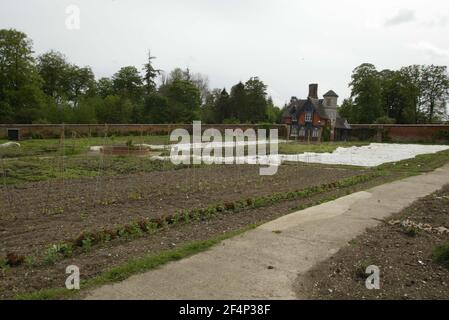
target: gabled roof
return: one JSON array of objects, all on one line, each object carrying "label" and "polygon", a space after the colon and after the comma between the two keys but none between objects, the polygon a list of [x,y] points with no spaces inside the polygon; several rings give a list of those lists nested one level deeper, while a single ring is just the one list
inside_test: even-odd
[{"label": "gabled roof", "polygon": [[329,117],[326,112],[323,105],[323,99],[315,99],[309,98],[309,99],[313,104],[317,113],[319,114],[320,118],[325,119],[329,119]]},{"label": "gabled roof", "polygon": [[326,112],[323,105],[323,99],[317,99],[309,98],[307,99],[292,99],[290,103],[286,109],[284,110],[283,117],[290,117],[295,114],[298,115],[303,112],[305,108],[311,107],[318,113],[321,118],[325,119],[329,119],[329,117]]},{"label": "gabled roof", "polygon": [[325,94],[322,96],[327,97],[338,97],[338,95],[332,90],[329,91]]}]

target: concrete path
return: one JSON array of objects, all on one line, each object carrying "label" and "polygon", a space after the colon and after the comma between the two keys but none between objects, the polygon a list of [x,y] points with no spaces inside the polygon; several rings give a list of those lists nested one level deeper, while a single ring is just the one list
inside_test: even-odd
[{"label": "concrete path", "polygon": [[358,192],[327,203],[289,214],[236,237],[225,241],[207,251],[179,261],[170,263],[158,269],[134,276],[120,283],[105,286],[95,289],[88,295],[87,299],[297,299],[293,286],[297,276],[305,273],[315,264],[330,257],[368,227],[372,227],[380,223],[378,219],[382,219],[408,206],[418,198],[425,196],[439,189],[445,184],[449,183],[449,165],[430,173],[379,186],[366,191]]}]

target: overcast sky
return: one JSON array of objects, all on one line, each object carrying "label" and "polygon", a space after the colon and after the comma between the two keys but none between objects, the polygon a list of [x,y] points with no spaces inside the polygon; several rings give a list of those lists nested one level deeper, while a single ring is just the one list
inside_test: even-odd
[{"label": "overcast sky", "polygon": [[[280,106],[292,96],[306,97],[309,83],[319,83],[319,95],[333,88],[340,96],[340,102],[350,94],[348,87],[352,70],[361,63],[368,62],[375,64],[379,70],[413,64],[428,64],[449,65],[449,1],[445,0],[368,0],[314,0],[310,1],[264,0],[40,0],[0,0],[0,28],[15,28],[28,34],[33,39],[36,55],[53,49],[64,53],[70,61],[81,66],[88,65],[92,67],[97,77],[110,76],[123,66],[134,65],[140,69],[145,62],[148,48],[156,58],[155,66],[166,71],[179,67],[206,74],[209,78],[211,87],[228,88],[239,81],[245,81],[253,76],[259,76],[269,87],[269,92]],[[80,7],[80,30],[68,30],[65,23],[67,18],[66,9],[71,3]]]}]

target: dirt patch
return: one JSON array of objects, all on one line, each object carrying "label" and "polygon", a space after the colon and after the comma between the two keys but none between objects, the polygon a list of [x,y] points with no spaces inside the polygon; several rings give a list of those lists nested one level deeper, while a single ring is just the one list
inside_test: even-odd
[{"label": "dirt patch", "polygon": [[[298,296],[314,299],[449,299],[449,270],[433,260],[433,251],[436,246],[449,243],[449,233],[443,232],[437,232],[437,229],[449,228],[449,184],[441,190],[418,201],[375,228],[368,229],[366,233],[353,240],[344,248],[331,258],[319,264],[306,274],[298,279],[297,284]],[[363,273],[367,265],[377,265],[380,269],[380,290],[366,290],[365,281],[368,276]],[[411,228],[394,222],[409,220],[414,224],[424,226],[426,230],[418,228]]]},{"label": "dirt patch", "polygon": [[197,240],[206,240],[232,230],[237,230],[250,224],[270,220],[291,212],[300,206],[307,206],[331,198],[341,196],[385,182],[385,177],[379,177],[367,182],[354,186],[335,190],[304,199],[292,201],[286,201],[269,207],[247,210],[230,214],[213,216],[210,220],[191,222],[190,224],[180,225],[164,230],[152,235],[146,235],[141,238],[125,241],[118,240],[94,247],[92,251],[58,262],[53,265],[47,265],[33,266],[25,265],[0,271],[0,298],[10,298],[19,293],[30,292],[43,288],[63,286],[66,277],[65,270],[66,266],[74,264],[80,267],[82,279],[92,278],[102,272],[127,261],[132,258],[140,257],[150,254],[156,254],[164,250],[175,248],[189,242]]},{"label": "dirt patch", "polygon": [[27,255],[44,250],[50,245],[66,239],[76,238],[81,232],[106,228],[111,228],[144,218],[155,218],[174,213],[178,210],[193,208],[203,208],[216,203],[233,201],[249,197],[269,195],[277,192],[299,190],[312,186],[333,182],[346,177],[361,174],[361,170],[355,170],[287,165],[279,168],[278,174],[271,176],[259,176],[258,166],[229,166],[194,168],[111,177],[89,178],[73,180],[40,182],[8,187],[0,193],[0,197],[4,200],[0,218],[0,256],[5,256],[7,252],[15,252],[23,255]]}]

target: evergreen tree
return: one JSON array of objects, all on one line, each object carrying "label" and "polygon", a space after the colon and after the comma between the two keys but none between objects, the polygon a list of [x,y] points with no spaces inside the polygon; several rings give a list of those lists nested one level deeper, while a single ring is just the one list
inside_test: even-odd
[{"label": "evergreen tree", "polygon": [[156,59],[156,57],[151,56],[151,52],[149,50],[148,53],[148,61],[144,66],[144,71],[145,73],[144,78],[145,86],[147,94],[150,94],[156,91],[156,84],[155,79],[160,75],[161,71],[162,70],[155,69],[152,64],[152,60]]},{"label": "evergreen tree", "polygon": [[247,98],[246,94],[245,85],[241,82],[240,82],[231,88],[230,100],[229,105],[230,103],[230,113],[233,118],[237,118],[242,123],[247,122],[251,117],[250,111],[247,104]]}]

